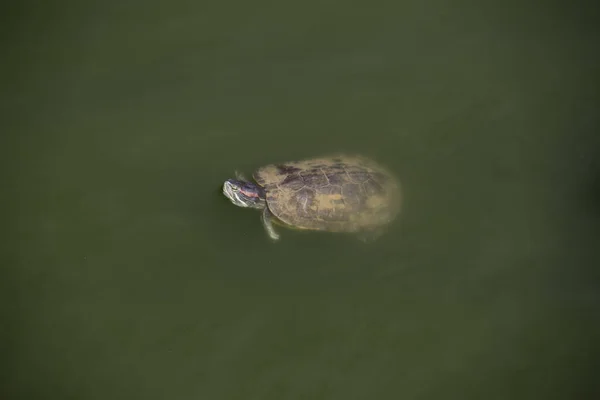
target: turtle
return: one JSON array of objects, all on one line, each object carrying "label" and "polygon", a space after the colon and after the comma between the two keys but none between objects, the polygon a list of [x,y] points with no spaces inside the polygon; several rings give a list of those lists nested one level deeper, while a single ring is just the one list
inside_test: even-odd
[{"label": "turtle", "polygon": [[298,230],[306,230],[356,234],[362,241],[373,240],[382,235],[384,227],[394,220],[400,211],[401,199],[401,185],[390,172],[375,162],[363,156],[355,155],[331,155],[267,165],[259,168],[253,173],[254,183],[236,171],[234,179],[227,179],[223,185],[222,192],[235,206],[261,210],[261,220],[268,237],[274,241],[280,240],[280,236],[274,228],[274,224]]}]

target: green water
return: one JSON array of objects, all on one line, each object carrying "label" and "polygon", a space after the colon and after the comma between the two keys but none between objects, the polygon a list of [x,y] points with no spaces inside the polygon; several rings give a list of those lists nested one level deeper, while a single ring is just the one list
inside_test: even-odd
[{"label": "green water", "polygon": [[[6,261],[2,268],[2,391],[4,399],[568,399],[591,398],[599,352],[597,245],[599,189],[591,186],[600,169],[594,157],[597,148],[596,33],[588,13],[573,7],[494,6],[468,1],[436,2],[232,2],[226,3],[131,1],[112,6],[90,1],[45,3],[6,11],[4,15],[2,166]],[[365,154],[390,168],[402,180],[405,196],[403,213],[386,235],[370,245],[342,236],[280,230],[281,242],[269,242],[256,212],[235,207],[220,194],[222,182],[239,170],[249,174],[260,165],[341,151]]]}]

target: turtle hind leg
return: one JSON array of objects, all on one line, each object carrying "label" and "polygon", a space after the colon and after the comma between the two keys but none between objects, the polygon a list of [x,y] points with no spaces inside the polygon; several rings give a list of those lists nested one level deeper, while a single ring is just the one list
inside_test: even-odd
[{"label": "turtle hind leg", "polygon": [[271,212],[269,211],[268,207],[265,207],[261,215],[261,221],[267,233],[271,240],[275,241],[279,240],[280,236],[279,235],[275,230],[273,226],[272,220],[273,216]]},{"label": "turtle hind leg", "polygon": [[363,231],[357,234],[357,236],[358,240],[362,242],[367,244],[372,243],[376,241],[384,234],[384,230],[382,229],[373,229],[375,230]]}]

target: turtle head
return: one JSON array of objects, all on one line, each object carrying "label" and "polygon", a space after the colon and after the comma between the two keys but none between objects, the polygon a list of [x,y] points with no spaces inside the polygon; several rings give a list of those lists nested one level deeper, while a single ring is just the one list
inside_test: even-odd
[{"label": "turtle head", "polygon": [[224,182],[223,189],[223,194],[234,204],[240,207],[261,209],[265,207],[266,199],[264,190],[256,184],[236,179],[229,179]]}]

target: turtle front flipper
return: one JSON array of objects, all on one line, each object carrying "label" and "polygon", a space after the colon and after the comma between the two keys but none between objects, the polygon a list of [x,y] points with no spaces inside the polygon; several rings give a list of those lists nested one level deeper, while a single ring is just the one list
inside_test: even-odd
[{"label": "turtle front flipper", "polygon": [[275,230],[273,226],[272,221],[273,216],[268,207],[265,206],[261,215],[261,220],[264,227],[267,232],[268,236],[274,241],[280,240],[279,239],[279,235]]},{"label": "turtle front flipper", "polygon": [[249,182],[249,179],[242,173],[237,170],[235,170],[235,175],[236,179],[242,181]]}]

